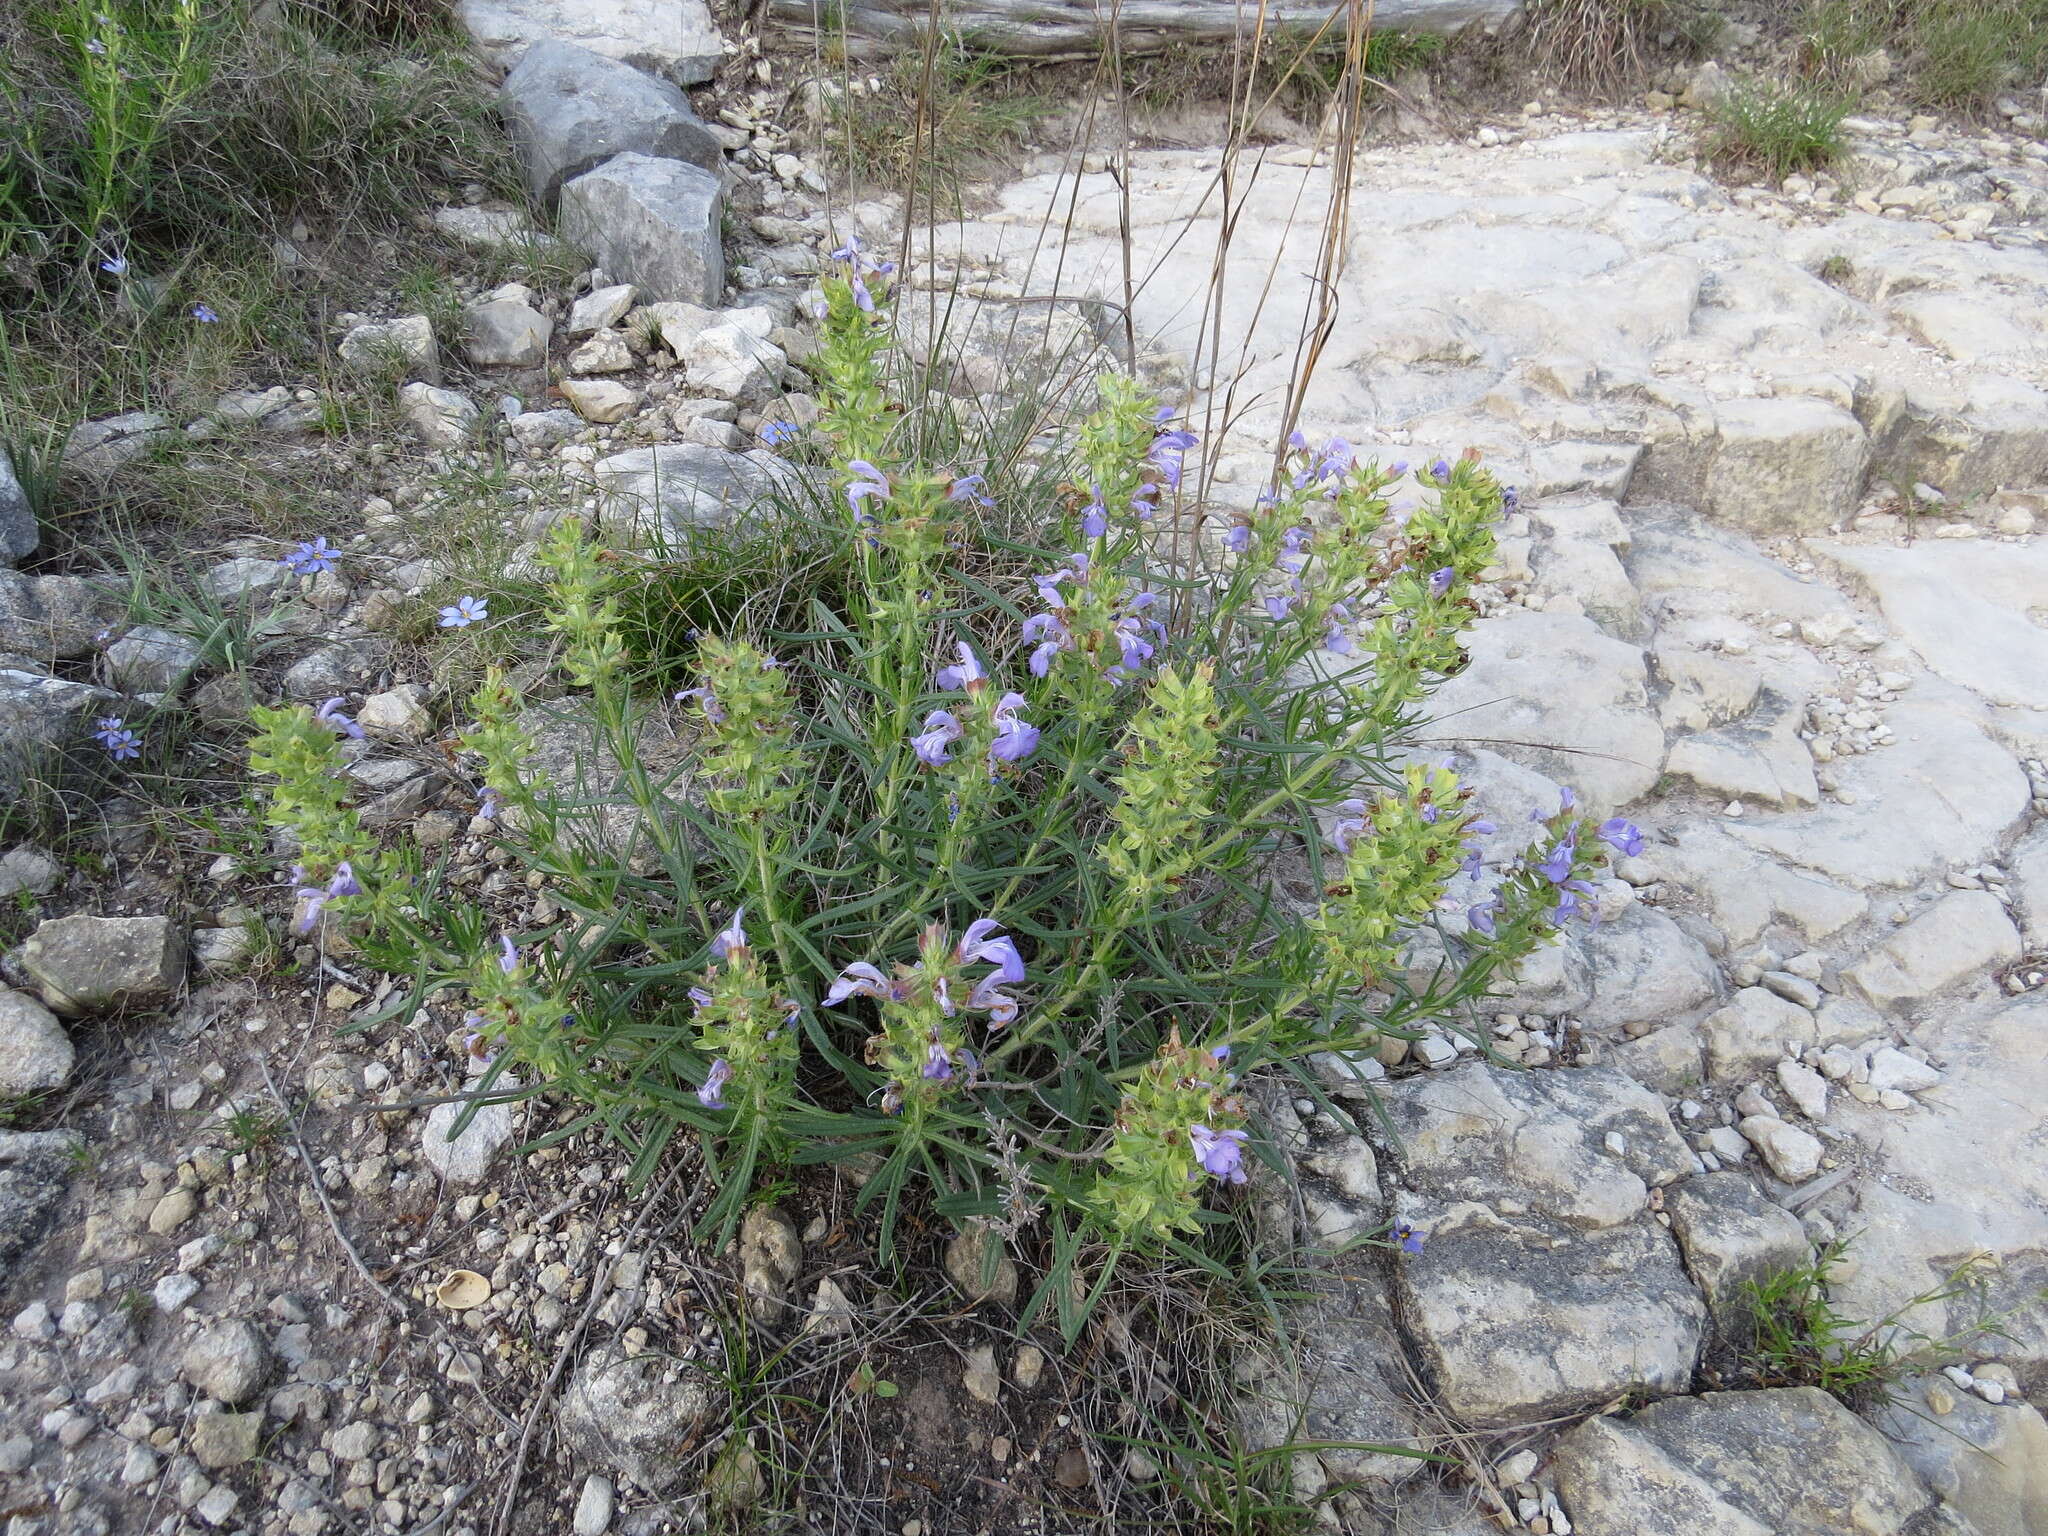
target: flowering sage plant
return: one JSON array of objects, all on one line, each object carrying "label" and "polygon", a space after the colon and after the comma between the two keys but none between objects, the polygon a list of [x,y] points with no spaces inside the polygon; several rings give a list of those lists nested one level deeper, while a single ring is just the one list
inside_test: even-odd
[{"label": "flowering sage plant", "polygon": [[[523,703],[495,673],[478,690],[461,742],[496,858],[521,872],[517,921],[432,878],[408,879],[405,907],[366,948],[420,984],[388,1005],[394,1015],[436,992],[459,994],[494,1074],[518,1068],[526,1090],[574,1094],[651,1169],[680,1131],[695,1137],[721,1183],[708,1220],[730,1226],[767,1171],[816,1162],[858,1168],[888,1248],[905,1199],[1007,1233],[1041,1260],[1039,1300],[1075,1323],[1075,1268],[1167,1245],[1200,1260],[1200,1229],[1273,1154],[1261,1144],[1249,1078],[1279,1075],[1320,1096],[1308,1058],[1464,1024],[1498,977],[1569,923],[1592,921],[1601,859],[1641,846],[1633,826],[1582,822],[1569,802],[1512,841],[1477,813],[1453,769],[1412,746],[1430,686],[1456,669],[1505,493],[1473,456],[1416,467],[1370,462],[1341,440],[1276,444],[1272,482],[1237,512],[1200,502],[1193,430],[1130,379],[1109,374],[1053,451],[1036,429],[1001,453],[896,384],[890,268],[850,244],[835,255],[816,293],[822,413],[806,439],[828,458],[794,516],[825,520],[835,561],[797,626],[689,635],[684,653],[642,654],[620,644],[618,594],[690,558],[610,549],[573,519],[558,523],[540,557],[554,579],[546,629],[621,804],[596,808],[538,775]],[[303,838],[309,891],[349,859],[365,905],[393,873],[288,762],[334,740],[332,729],[265,716],[280,821]],[[657,772],[651,743],[681,741],[682,762]]]}]

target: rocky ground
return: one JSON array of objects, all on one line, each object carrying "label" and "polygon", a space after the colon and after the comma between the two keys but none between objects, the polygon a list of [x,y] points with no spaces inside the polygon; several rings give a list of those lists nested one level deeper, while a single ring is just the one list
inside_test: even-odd
[{"label": "rocky ground", "polygon": [[[1548,107],[1359,153],[1337,319],[1300,420],[1388,460],[1477,447],[1520,494],[1467,669],[1438,696],[1436,735],[1479,789],[1503,852],[1567,783],[1597,815],[1624,808],[1650,835],[1600,893],[1603,921],[1535,962],[1492,1019],[1495,1062],[1450,1033],[1324,1066],[1334,1094],[1385,1106],[1362,1138],[1301,1100],[1267,1107],[1302,1176],[1265,1214],[1322,1250],[1401,1220],[1428,1233],[1422,1252],[1332,1261],[1297,1318],[1298,1350],[1244,1356],[1242,1424],[1252,1437],[1456,1448],[1458,1479],[1393,1456],[1327,1451],[1294,1459],[1303,1492],[1354,1482],[1336,1510],[1357,1531],[2048,1533],[2048,1428],[2027,1399],[2048,1389],[2048,703],[2048,152],[2019,102],[1998,132],[1867,118],[1835,173],[1731,190],[1696,168],[1694,102],[1722,87],[1709,67],[1623,114]],[[0,855],[0,888],[24,913],[0,1002],[0,1235],[0,1460],[10,1532],[660,1531],[744,1512],[792,1461],[812,1468],[814,1529],[1056,1530],[1156,1471],[1077,1415],[1090,1365],[1012,1338],[994,1306],[875,1282],[840,1185],[806,1184],[715,1256],[683,1238],[703,1193],[691,1158],[637,1197],[613,1148],[583,1132],[516,1154],[571,1113],[493,1106],[456,1130],[466,1059],[452,1012],[381,1018],[394,983],[332,946],[278,970],[290,893],[257,848],[216,842],[180,863],[134,798],[109,794],[89,866],[26,843]],[[340,388],[395,400],[404,429],[351,461],[338,569],[300,581],[261,538],[222,547],[191,579],[215,601],[261,606],[282,649],[261,669],[215,674],[192,635],[126,621],[119,596],[76,576],[0,570],[0,712],[18,790],[34,754],[182,689],[203,718],[232,719],[252,695],[348,699],[369,737],[350,749],[376,825],[447,855],[483,898],[518,903],[443,742],[457,705],[406,625],[482,570],[530,571],[533,541],[567,509],[642,541],[728,520],[784,466],[762,426],[811,418],[803,289],[847,232],[891,238],[891,205],[832,203],[742,46],[617,5],[467,7],[507,74],[505,106],[542,219],[477,200],[433,221],[454,242],[531,259],[529,281],[468,284],[454,325],[400,307],[338,318],[333,342],[352,378],[240,391],[192,422],[140,413],[79,428],[67,473],[113,483],[181,436],[291,463],[333,453],[309,434]],[[1277,144],[1235,169],[1228,244],[1216,150],[1138,150],[1123,175],[1050,157],[916,244],[912,330],[947,328],[956,394],[998,399],[1019,366],[1071,368],[1119,347],[1127,291],[1142,371],[1184,400],[1216,454],[1189,510],[1249,506],[1281,418],[1332,169],[1311,146]],[[1956,1348],[1862,1416],[1811,1387],[1761,1379],[1739,1357],[1743,1284],[1846,1237],[1833,1300],[1850,1319],[1890,1316]],[[28,562],[36,523],[0,476],[0,543]],[[927,1272],[978,1294],[980,1265],[930,1235]],[[701,118],[683,94],[727,54],[728,88]],[[1972,1288],[1913,1307],[1966,1264]]]}]

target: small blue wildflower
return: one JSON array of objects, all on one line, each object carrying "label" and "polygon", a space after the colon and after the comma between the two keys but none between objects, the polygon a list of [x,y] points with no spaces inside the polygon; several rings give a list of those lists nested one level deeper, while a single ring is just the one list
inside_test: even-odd
[{"label": "small blue wildflower", "polygon": [[849,460],[847,468],[855,476],[846,488],[845,494],[851,508],[859,515],[867,511],[862,504],[865,498],[873,496],[886,501],[891,493],[889,482],[885,473],[865,459]]},{"label": "small blue wildflower", "polygon": [[778,447],[794,441],[801,435],[801,429],[796,423],[785,420],[776,420],[763,423],[758,430],[758,435],[762,442],[771,447]]},{"label": "small blue wildflower", "polygon": [[729,1107],[722,1095],[723,1088],[732,1076],[730,1064],[722,1057],[711,1062],[705,1081],[697,1091],[696,1095],[701,1105],[708,1109],[721,1110]]},{"label": "small blue wildflower", "polygon": [[1236,523],[1226,532],[1222,540],[1223,547],[1233,553],[1242,554],[1249,548],[1252,531],[1250,525],[1243,523]]},{"label": "small blue wildflower", "polygon": [[326,700],[315,713],[315,720],[354,740],[365,739],[365,732],[361,726],[338,707],[344,703],[343,696],[336,696]]},{"label": "small blue wildflower", "polygon": [[1244,1184],[1248,1178],[1242,1162],[1247,1134],[1238,1128],[1218,1131],[1200,1123],[1189,1126],[1190,1142],[1201,1168],[1212,1176],[1232,1184]]},{"label": "small blue wildflower", "polygon": [[1423,1251],[1426,1231],[1420,1230],[1405,1222],[1396,1222],[1392,1227],[1389,1235],[1402,1250],[1412,1255],[1420,1255]]},{"label": "small blue wildflower", "polygon": [[1537,872],[1554,885],[1563,886],[1569,879],[1576,853],[1576,833],[1568,834],[1558,842],[1548,855],[1534,866]]},{"label": "small blue wildflower", "polygon": [[220,316],[209,306],[202,302],[194,305],[190,312],[193,319],[201,323],[208,324],[218,323]]},{"label": "small blue wildflower", "polygon": [[936,676],[936,686],[942,691],[965,689],[971,692],[978,691],[978,686],[986,683],[987,673],[966,642],[957,642],[956,647],[959,663],[941,669]]},{"label": "small blue wildflower", "polygon": [[316,575],[335,569],[338,553],[329,544],[325,536],[321,535],[309,541],[302,541],[281,556],[278,563],[297,575]]},{"label": "small blue wildflower", "polygon": [[1598,829],[1598,836],[1617,852],[1627,857],[1639,856],[1644,847],[1644,837],[1641,828],[1624,818],[1616,817],[1602,823]]},{"label": "small blue wildflower", "polygon": [[517,948],[509,935],[501,935],[498,962],[501,972],[509,976],[516,972],[520,963],[520,959]]},{"label": "small blue wildflower", "polygon": [[747,950],[749,946],[748,937],[742,925],[745,908],[742,904],[736,908],[728,926],[714,937],[711,947],[712,954],[718,959],[727,959],[735,953]]},{"label": "small blue wildflower", "polygon": [[466,595],[457,599],[455,604],[440,608],[438,626],[444,628],[464,628],[489,617],[486,601],[476,597]]},{"label": "small blue wildflower", "polygon": [[126,258],[118,256],[110,256],[99,263],[100,270],[114,276],[122,276],[127,274],[130,264]]},{"label": "small blue wildflower", "polygon": [[1441,598],[1448,593],[1456,577],[1455,567],[1446,566],[1433,571],[1428,578],[1428,588],[1431,598]]},{"label": "small blue wildflower", "polygon": [[945,766],[950,760],[950,747],[963,735],[963,729],[955,716],[946,710],[933,710],[925,718],[922,731],[914,735],[911,742],[914,753],[921,763],[934,768]]},{"label": "small blue wildflower", "polygon": [[141,738],[133,731],[124,727],[124,721],[118,717],[107,717],[99,720],[94,734],[114,761],[137,760],[141,754]]},{"label": "small blue wildflower", "polygon": [[986,479],[982,474],[976,473],[961,477],[953,481],[948,491],[948,500],[955,502],[971,502],[985,509],[991,509],[996,505],[987,492]]}]

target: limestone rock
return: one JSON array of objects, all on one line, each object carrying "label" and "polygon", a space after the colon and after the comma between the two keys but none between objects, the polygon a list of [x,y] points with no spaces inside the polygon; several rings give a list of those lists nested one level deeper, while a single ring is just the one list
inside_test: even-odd
[{"label": "limestone rock", "polygon": [[1760,1195],[1747,1176],[1731,1170],[1694,1176],[1672,1187],[1665,1204],[1687,1268],[1724,1330],[1744,1320],[1744,1282],[1759,1283],[1775,1272],[1810,1262],[1811,1249],[1798,1218]]},{"label": "limestone rock", "polygon": [[45,1003],[59,1014],[78,1014],[159,1004],[169,999],[184,977],[183,931],[168,917],[106,918],[76,915],[42,922],[17,953],[21,968],[37,986]]},{"label": "limestone rock", "polygon": [[1571,615],[1526,612],[1480,622],[1470,633],[1470,665],[1436,692],[1434,741],[1478,740],[1503,756],[1574,787],[1587,810],[1603,816],[1648,792],[1656,783],[1664,756],[1664,733],[1650,709],[1647,672],[1642,649],[1604,634],[1588,619]]},{"label": "limestone rock", "polygon": [[437,1104],[429,1114],[421,1134],[421,1150],[426,1162],[452,1186],[473,1186],[483,1182],[496,1155],[513,1137],[512,1105],[501,1103],[486,1104],[477,1109],[460,1132],[450,1137],[467,1106],[458,1103]]},{"label": "limestone rock", "polygon": [[244,556],[218,562],[200,574],[196,584],[203,595],[222,602],[245,601],[262,596],[287,585],[295,579],[289,570],[278,560]]},{"label": "limestone rock", "polygon": [[562,184],[559,225],[563,237],[588,252],[605,270],[633,284],[645,298],[717,305],[724,286],[724,260],[721,239],[721,190],[718,177],[687,163],[627,151]]},{"label": "limestone rock", "polygon": [[69,1081],[75,1060],[75,1050],[64,1028],[47,1008],[26,993],[0,989],[0,1100],[62,1088]]},{"label": "limestone rock", "polygon": [[2024,941],[2030,949],[2048,950],[2048,824],[2043,824],[2021,839],[2012,851],[2010,869],[2015,914],[2019,921]]},{"label": "limestone rock", "polygon": [[1882,1436],[1830,1396],[1812,1387],[1714,1394],[1653,1404],[1632,1416],[1591,1418],[1563,1437],[1552,1452],[1559,1498],[1580,1536],[1909,1536],[1938,1529],[1936,1500]]},{"label": "limestone rock", "polygon": [[126,605],[111,589],[75,576],[34,576],[11,570],[0,570],[0,653],[43,661],[81,657],[91,650],[100,632],[120,620]]},{"label": "limestone rock", "polygon": [[693,529],[728,525],[766,498],[788,469],[769,453],[734,453],[687,443],[632,450],[600,460],[595,467],[596,482],[604,503],[603,517],[618,535],[635,544],[685,547]]},{"label": "limestone rock", "polygon": [[287,698],[314,703],[355,691],[387,661],[389,644],[372,638],[325,643],[289,667],[280,682]]},{"label": "limestone rock", "polygon": [[612,58],[568,42],[549,39],[534,42],[506,76],[499,97],[530,192],[543,207],[554,205],[562,184],[626,150],[691,163],[716,176],[723,171],[723,148],[677,86]]},{"label": "limestone rock", "polygon": [[253,1325],[241,1319],[230,1319],[209,1325],[186,1347],[181,1360],[181,1373],[197,1390],[223,1404],[236,1405],[248,1401],[264,1383],[271,1370],[271,1356],[268,1346]]},{"label": "limestone rock", "polygon": [[457,15],[481,48],[510,66],[543,39],[565,42],[688,86],[708,81],[724,58],[723,41],[704,0],[458,0]]},{"label": "limestone rock", "polygon": [[1993,967],[2018,959],[2022,951],[2019,933],[1997,897],[1983,890],[1956,890],[1943,897],[1932,908],[1896,932],[1847,971],[1844,980],[1875,1007],[1888,1008],[1917,1002],[1969,977],[1984,975]]},{"label": "limestone rock", "polygon": [[696,337],[686,360],[689,388],[711,395],[740,400],[753,400],[769,394],[779,385],[786,359],[779,348],[738,325],[726,324],[706,328]]},{"label": "limestone rock", "polygon": [[0,1130],[0,1265],[12,1265],[15,1259],[41,1237],[76,1168],[81,1139],[72,1131],[33,1132]]},{"label": "limestone rock", "polygon": [[975,1227],[954,1236],[947,1244],[944,1257],[946,1271],[955,1288],[971,1302],[992,1301],[1001,1307],[1014,1307],[1017,1299],[1019,1275],[1016,1265],[1004,1251],[1001,1239],[987,1228]]},{"label": "limestone rock", "polygon": [[264,1415],[259,1411],[244,1413],[209,1412],[197,1415],[192,1424],[189,1443],[193,1459],[208,1470],[224,1470],[253,1461],[260,1453],[263,1437]]},{"label": "limestone rock", "polygon": [[1593,973],[1592,998],[1578,1010],[1585,1023],[1601,1028],[1622,1029],[1641,1023],[1665,1023],[1713,1000],[1720,986],[1718,968],[1703,946],[1662,912],[1635,904],[1615,919],[1578,936]]},{"label": "limestone rock", "polygon": [[1741,1134],[1752,1143],[1775,1175],[1787,1183],[1804,1183],[1819,1171],[1823,1146],[1813,1135],[1774,1116],[1750,1114],[1737,1123]]},{"label": "limestone rock", "polygon": [[1727,1005],[1707,1018],[1705,1025],[1709,1078],[1717,1082],[1740,1078],[1767,1067],[1785,1055],[1788,1048],[1801,1049],[1814,1043],[1817,1033],[1813,1014],[1761,986],[1738,990]]},{"label": "limestone rock", "polygon": [[638,361],[623,333],[613,330],[599,330],[570,353],[566,361],[569,372],[578,376],[621,372],[634,368]]},{"label": "limestone rock", "polygon": [[1943,1377],[1908,1378],[1898,1384],[1898,1398],[1873,1413],[1873,1424],[1937,1496],[1970,1522],[1976,1536],[2038,1536],[2048,1529],[2048,1424],[2037,1409],[2027,1404],[1992,1406],[1970,1395],[1946,1394],[1954,1405],[1945,1413],[1933,1413],[1934,1387]]},{"label": "limestone rock", "polygon": [[366,322],[352,327],[338,344],[337,353],[342,362],[359,373],[439,384],[441,379],[440,355],[432,323],[427,315],[408,315],[389,320]]},{"label": "limestone rock", "polygon": [[422,690],[417,684],[402,684],[365,698],[357,713],[357,722],[366,731],[395,740],[406,741],[421,739],[431,727],[431,715],[425,704]]},{"label": "limestone rock", "polygon": [[[1396,1217],[1427,1233],[1425,1254],[1396,1262],[1397,1313],[1433,1374],[1446,1408],[1466,1424],[1497,1425],[1548,1417],[1632,1391],[1656,1394],[1688,1390],[1706,1317],[1669,1234],[1648,1216],[1649,1190],[1691,1171],[1694,1162],[1654,1095],[1610,1068],[1513,1075],[1478,1062],[1391,1084],[1383,1091],[1389,1138],[1384,1151]],[[1520,1209],[1496,1211],[1511,1198]]]},{"label": "limestone rock", "polygon": [[204,657],[200,646],[190,638],[145,624],[131,629],[107,648],[106,659],[109,677],[125,692],[169,692],[195,671]]},{"label": "limestone rock", "polygon": [[546,362],[553,323],[529,304],[513,299],[489,299],[469,307],[463,315],[463,345],[471,363],[479,367],[537,367]]},{"label": "limestone rock", "polygon": [[401,410],[417,436],[430,447],[447,448],[463,446],[474,437],[480,415],[476,404],[458,392],[416,382],[405,385],[398,394]]},{"label": "limestone rock", "polygon": [[575,411],[564,409],[551,409],[543,411],[529,411],[513,416],[507,427],[515,442],[529,451],[543,451],[567,441],[584,429],[584,421]]},{"label": "limestone rock", "polygon": [[740,1258],[741,1282],[748,1312],[758,1322],[771,1325],[781,1319],[790,1287],[802,1271],[803,1246],[794,1223],[780,1210],[765,1205],[749,1208],[740,1230]]},{"label": "limestone rock", "polygon": [[690,1470],[689,1448],[714,1408],[713,1385],[696,1366],[663,1351],[627,1356],[620,1345],[607,1342],[589,1348],[570,1378],[560,1400],[557,1424],[570,1450],[590,1466],[621,1469],[643,1488],[660,1495],[675,1486]]},{"label": "limestone rock", "polygon": [[35,553],[40,543],[40,529],[33,505],[18,476],[10,455],[4,447],[0,447],[0,558],[9,562],[21,560]]},{"label": "limestone rock", "polygon": [[1717,520],[1753,533],[1820,533],[1855,510],[1871,450],[1862,425],[1849,412],[1821,400],[1795,397],[1723,402],[1715,408],[1716,439],[1704,486],[1704,511]]},{"label": "limestone rock", "polygon": [[1811,754],[1798,732],[1804,713],[1802,705],[1766,689],[1749,715],[1712,730],[1681,736],[1671,743],[1665,770],[1675,778],[1687,780],[1714,797],[1774,806],[1812,806],[1820,796]]},{"label": "limestone rock", "polygon": [[174,427],[169,418],[155,412],[131,412],[81,423],[70,431],[60,462],[64,474],[103,481],[146,458],[171,439]]},{"label": "limestone rock", "polygon": [[570,378],[562,381],[557,388],[582,419],[596,423],[614,423],[625,419],[638,409],[642,399],[639,391],[618,381],[606,379]]},{"label": "limestone rock", "polygon": [[578,298],[573,305],[564,329],[567,336],[576,337],[617,326],[632,309],[638,296],[638,290],[631,284],[612,284],[592,291]]}]

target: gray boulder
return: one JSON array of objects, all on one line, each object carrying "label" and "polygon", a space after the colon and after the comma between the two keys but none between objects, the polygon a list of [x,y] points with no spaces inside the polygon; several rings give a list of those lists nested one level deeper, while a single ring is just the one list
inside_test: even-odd
[{"label": "gray boulder", "polygon": [[107,673],[117,686],[129,693],[166,692],[178,686],[199,666],[204,656],[201,647],[188,637],[151,626],[135,626],[106,649]]},{"label": "gray boulder", "polygon": [[1552,1460],[1559,1498],[1579,1536],[1829,1536],[1930,1536],[1971,1530],[1941,1505],[1884,1437],[1831,1397],[1812,1387],[1716,1394],[1657,1403],[1629,1417],[1593,1417],[1558,1442]]},{"label": "gray boulder", "polygon": [[283,692],[291,699],[316,703],[360,689],[389,656],[389,645],[381,640],[361,639],[326,643],[294,663],[281,678]]},{"label": "gray boulder", "polygon": [[271,1371],[271,1353],[257,1329],[244,1319],[228,1319],[209,1326],[188,1345],[181,1360],[182,1375],[198,1390],[221,1403],[233,1406],[249,1399],[262,1385]]},{"label": "gray boulder", "polygon": [[1570,1413],[1627,1394],[1660,1395],[1688,1391],[1703,1337],[1707,1311],[1686,1275],[1671,1237],[1650,1215],[1650,1191],[1690,1172],[1694,1162],[1655,1095],[1609,1068],[1522,1074],[1475,1063],[1392,1084],[1384,1091],[1391,1215],[1429,1234],[1421,1254],[1400,1256],[1395,1271],[1395,1311],[1435,1380],[1445,1410],[1467,1424],[1499,1426]]},{"label": "gray boulder", "polygon": [[536,367],[545,362],[553,324],[534,307],[514,299],[491,299],[466,309],[463,319],[463,346],[472,364],[481,367]]},{"label": "gray boulder", "polygon": [[0,654],[33,658],[39,661],[77,658],[88,654],[100,633],[121,618],[124,605],[120,594],[77,576],[33,576],[10,570],[0,570]]},{"label": "gray boulder", "polygon": [[619,453],[600,461],[593,467],[607,525],[629,542],[644,545],[686,544],[695,529],[728,526],[793,476],[785,462],[766,452],[739,453],[693,444],[671,444]]},{"label": "gray boulder", "polygon": [[292,572],[278,560],[240,555],[217,563],[198,576],[197,585],[203,595],[220,602],[231,602],[260,597],[294,580]]},{"label": "gray boulder", "polygon": [[724,57],[723,40],[704,0],[458,0],[457,15],[480,47],[509,67],[534,45],[547,39],[566,42],[689,86],[710,80]]},{"label": "gray boulder", "polygon": [[1667,1197],[1666,1207],[1689,1272],[1702,1289],[1723,1331],[1746,1329],[1746,1283],[1762,1283],[1770,1274],[1810,1262],[1813,1253],[1798,1219],[1782,1207],[1764,1198],[1745,1175],[1730,1170],[1696,1176],[1677,1185]]},{"label": "gray boulder", "polygon": [[69,1080],[75,1060],[74,1046],[56,1017],[37,1000],[21,992],[0,989],[0,1099],[61,1088]]},{"label": "gray boulder", "polygon": [[620,153],[630,151],[691,163],[717,176],[723,169],[723,152],[718,140],[697,117],[680,89],[619,61],[566,42],[550,39],[534,43],[508,75],[501,88],[501,102],[530,192],[543,206],[554,206],[563,182],[582,174]]},{"label": "gray boulder", "polygon": [[608,1343],[589,1350],[572,1376],[558,1411],[558,1426],[569,1448],[589,1466],[620,1469],[648,1491],[659,1494],[676,1485],[689,1471],[688,1449],[715,1405],[711,1384],[695,1365],[666,1354],[648,1353],[628,1357],[619,1345]]},{"label": "gray boulder", "polygon": [[22,559],[34,553],[40,543],[40,531],[34,508],[5,447],[0,445],[0,555],[10,561]]},{"label": "gray boulder", "polygon": [[354,326],[344,337],[337,348],[341,361],[358,372],[379,376],[390,376],[436,384],[441,380],[439,351],[431,320],[425,315],[410,315],[389,320],[369,322]]},{"label": "gray boulder", "polygon": [[70,1131],[28,1132],[0,1131],[0,1272],[4,1270],[41,1235],[76,1165],[81,1139]]},{"label": "gray boulder", "polygon": [[84,735],[87,721],[105,711],[119,696],[105,689],[24,670],[0,669],[0,793],[20,794],[32,786],[51,782],[53,758]]},{"label": "gray boulder", "polygon": [[430,447],[450,448],[465,445],[475,434],[480,413],[474,402],[458,392],[416,382],[405,385],[399,395],[401,410],[420,439]]},{"label": "gray boulder", "polygon": [[638,288],[644,299],[684,301],[715,307],[724,287],[724,260],[721,239],[722,192],[719,178],[697,166],[628,151],[563,184],[560,195],[559,229],[563,238],[584,250],[606,271]]},{"label": "gray boulder", "polygon": [[161,1003],[170,997],[184,977],[183,933],[167,916],[111,918],[75,915],[43,922],[16,952],[22,970],[35,982],[45,1003],[59,1013],[72,1014]]},{"label": "gray boulder", "polygon": [[151,453],[158,445],[169,440],[174,426],[168,417],[152,412],[132,412],[81,423],[71,431],[61,460],[64,473],[103,480]]}]

